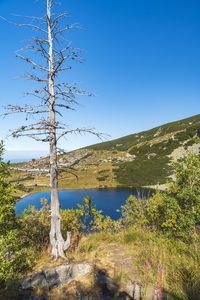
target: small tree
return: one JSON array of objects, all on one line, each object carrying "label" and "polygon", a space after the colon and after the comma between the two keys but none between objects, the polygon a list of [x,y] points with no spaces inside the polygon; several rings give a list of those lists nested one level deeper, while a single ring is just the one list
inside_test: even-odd
[{"label": "small tree", "polygon": [[50,240],[52,248],[52,256],[56,259],[59,257],[65,258],[64,251],[70,246],[70,232],[67,233],[67,241],[64,240],[61,231],[61,223],[60,206],[58,192],[58,176],[57,153],[57,144],[60,139],[70,133],[76,133],[87,132],[99,136],[101,135],[97,133],[91,128],[80,128],[70,129],[67,124],[60,121],[58,117],[62,117],[62,110],[68,110],[73,109],[74,104],[78,104],[76,97],[80,95],[91,95],[80,89],[75,85],[60,81],[59,74],[63,72],[71,69],[70,61],[76,61],[81,62],[80,49],[73,48],[71,42],[66,43],[63,38],[63,34],[76,27],[75,25],[67,25],[60,27],[67,15],[67,13],[56,14],[51,12],[54,6],[54,0],[46,0],[46,14],[42,17],[25,17],[31,19],[32,22],[27,24],[18,24],[9,22],[16,25],[28,27],[34,30],[39,36],[34,37],[28,46],[25,46],[21,51],[29,52],[28,56],[18,52],[17,56],[31,65],[34,71],[26,75],[27,78],[32,80],[41,85],[33,91],[26,94],[33,96],[38,102],[34,105],[16,106],[10,105],[7,106],[8,112],[5,114],[20,113],[24,113],[28,116],[32,115],[39,116],[38,121],[34,123],[22,126],[18,129],[12,132],[12,136],[16,138],[21,137],[29,137],[37,141],[48,142],[50,147],[50,176],[51,198],[51,221]]}]

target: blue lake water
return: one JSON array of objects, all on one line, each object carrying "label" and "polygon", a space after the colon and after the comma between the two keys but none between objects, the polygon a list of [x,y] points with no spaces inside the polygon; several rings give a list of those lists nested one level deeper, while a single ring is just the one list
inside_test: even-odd
[{"label": "blue lake water", "polygon": [[[124,190],[114,189],[99,190],[97,189],[90,189],[86,190],[60,190],[59,195],[61,207],[62,209],[73,208],[77,208],[77,204],[83,204],[83,200],[85,196],[94,197],[94,202],[98,210],[102,210],[104,215],[107,215],[114,219],[118,219],[120,215],[116,210],[121,208],[121,205],[124,205],[127,198],[131,195],[135,195],[136,197],[139,195],[148,198],[152,192],[149,190],[145,189],[138,191],[139,190],[122,189]],[[50,204],[50,191],[42,191],[44,192],[34,193],[21,199],[16,205],[16,214],[22,214],[23,210],[27,208],[30,205],[34,206],[39,210],[41,206],[40,198],[46,198]]]}]

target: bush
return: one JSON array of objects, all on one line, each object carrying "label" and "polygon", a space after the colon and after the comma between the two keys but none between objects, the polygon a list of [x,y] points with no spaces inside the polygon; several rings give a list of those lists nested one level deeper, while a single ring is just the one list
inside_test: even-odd
[{"label": "bush", "polygon": [[187,242],[192,241],[197,241],[198,237],[197,227],[200,223],[200,158],[190,153],[189,155],[173,164],[174,174],[174,180],[169,185],[169,190],[162,193],[158,191],[156,193],[147,203],[147,207],[146,208],[147,212],[146,216],[150,225],[155,227],[156,229],[164,231],[182,239]]},{"label": "bush", "polygon": [[145,209],[146,205],[146,199],[140,197],[136,198],[136,197],[131,195],[126,201],[125,205],[121,206],[122,221],[124,225],[128,226],[131,225],[140,223],[141,225],[146,223]]},{"label": "bush", "polygon": [[12,196],[14,191],[14,186],[12,185],[8,182],[9,170],[9,163],[4,163],[2,160],[2,156],[4,151],[3,142],[0,142],[0,234],[5,236],[7,232],[12,229],[16,228],[16,222],[15,207],[16,199]]},{"label": "bush", "polygon": [[18,229],[15,229],[8,231],[6,235],[0,235],[0,286],[5,285],[8,281],[15,280],[20,272],[24,273],[32,264],[34,259],[34,250],[29,248],[24,247],[24,245],[21,239],[21,235],[19,230]]},{"label": "bush", "polygon": [[30,266],[31,256],[27,254],[27,250],[24,246],[22,242],[20,229],[20,225],[17,219],[15,212],[15,206],[16,200],[13,195],[14,191],[14,186],[8,182],[9,170],[9,164],[2,161],[2,157],[4,150],[3,144],[4,143],[0,142],[0,286],[4,285],[8,281],[15,278],[20,271],[25,270]]},{"label": "bush", "polygon": [[20,222],[21,238],[22,238],[25,245],[29,248],[35,249],[35,251],[40,251],[48,246],[49,241],[50,221],[51,223],[50,214],[50,208],[48,204],[47,203],[47,199],[41,199],[42,207],[39,211],[33,206],[29,206],[28,209],[25,209],[22,216],[20,216]]}]

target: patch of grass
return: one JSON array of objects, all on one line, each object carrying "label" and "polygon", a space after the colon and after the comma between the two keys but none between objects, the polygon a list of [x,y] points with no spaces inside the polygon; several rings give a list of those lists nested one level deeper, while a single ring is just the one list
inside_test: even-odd
[{"label": "patch of grass", "polygon": [[127,244],[132,243],[136,241],[141,238],[141,233],[136,231],[126,231],[124,234],[124,243]]},{"label": "patch of grass", "polygon": [[[178,268],[177,271],[171,279],[172,293],[172,295],[174,295],[178,289],[180,297],[183,299],[195,300],[200,299],[200,286],[199,269],[197,268],[187,268],[184,266]],[[177,285],[172,281],[176,280],[177,284]],[[178,284],[178,288],[177,287]]]},{"label": "patch of grass", "polygon": [[105,175],[105,173],[107,173],[111,170],[109,169],[104,169],[97,172],[99,173],[97,174],[101,175]]},{"label": "patch of grass", "polygon": [[165,183],[167,177],[170,173],[169,170],[169,165],[167,169],[166,166],[169,162],[169,158],[165,156],[160,158],[156,157],[152,158],[153,159],[148,159],[144,156],[139,156],[132,162],[126,162],[119,165],[118,168],[113,170],[115,175],[115,179],[119,184],[120,186],[124,186],[140,187],[145,185],[149,185],[161,183]]},{"label": "patch of grass", "polygon": [[109,175],[104,175],[106,176],[97,177],[97,180],[102,181],[104,181],[109,178]]},{"label": "patch of grass", "polygon": [[[149,285],[158,286],[158,276],[159,278],[158,266],[160,265],[164,266],[163,275],[163,286],[165,290],[169,292],[168,299],[172,300],[181,299],[185,299],[198,300],[197,296],[199,292],[200,280],[199,276],[200,272],[199,264],[200,250],[196,250],[193,245],[187,245],[177,240],[169,239],[163,235],[145,228],[130,227],[119,233],[112,234],[110,233],[95,233],[83,238],[83,239],[80,243],[77,255],[79,253],[78,257],[93,259],[97,259],[100,265],[102,266],[106,265],[106,258],[110,255],[109,251],[105,253],[106,246],[111,243],[115,243],[117,249],[118,245],[123,246],[127,254],[131,255],[133,257],[134,265],[129,267],[130,271],[132,269],[138,272],[141,282],[143,282],[143,276],[145,279],[146,273],[145,275],[144,263],[152,264],[151,265],[148,270],[149,274]],[[113,276],[113,280],[114,280],[121,284],[125,283],[128,277],[118,268]]]},{"label": "patch of grass", "polygon": [[114,279],[114,283],[115,282],[118,284],[123,284],[127,282],[129,278],[128,277],[126,273],[122,271],[119,271],[121,272],[116,273],[113,279]]},{"label": "patch of grass", "polygon": [[112,151],[112,154],[117,154],[119,152],[116,151]]},{"label": "patch of grass", "polygon": [[198,260],[200,249],[196,250],[193,245],[188,246],[177,240],[169,239],[163,235],[148,230],[144,228],[139,229],[132,227],[127,230],[121,238],[120,241],[126,246],[127,252],[133,256],[136,260],[137,269],[139,270],[141,277],[145,276],[146,269],[144,268],[144,264],[146,263],[151,265],[148,270],[149,274],[149,283],[153,283],[155,286],[158,285],[158,266],[160,265],[164,266],[163,274],[164,278],[163,284],[165,289],[169,292],[169,299],[190,299],[194,300],[197,295],[199,295],[200,279],[199,277],[200,271]]}]

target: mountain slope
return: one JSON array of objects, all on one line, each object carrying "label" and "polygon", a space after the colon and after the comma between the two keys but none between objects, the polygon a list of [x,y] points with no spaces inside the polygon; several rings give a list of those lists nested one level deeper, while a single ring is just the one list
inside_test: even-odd
[{"label": "mountain slope", "polygon": [[[156,127],[150,130],[130,135],[110,141],[97,144],[59,156],[58,161],[58,165],[63,169],[68,168],[69,172],[64,171],[60,172],[59,179],[59,189],[99,188],[112,187],[136,187],[156,185],[165,183],[171,174],[171,163],[187,153],[188,151],[192,151],[199,155],[200,143],[200,114],[186,119]],[[32,170],[45,169],[48,173],[49,157],[37,160],[33,160],[29,162],[12,166],[12,180],[21,184],[30,186],[36,184],[32,191],[45,190],[48,188],[39,187],[40,184],[49,184],[49,174],[39,176],[35,176],[36,173]],[[76,173],[78,179],[77,181],[72,173]]]},{"label": "mountain slope", "polygon": [[173,122],[162,125],[149,130],[119,138],[111,141],[95,144],[85,148],[89,149],[98,150],[111,150],[126,151],[128,150],[135,145],[136,145],[142,142],[145,142],[153,140],[156,136],[158,138],[164,136],[168,134],[173,134],[176,132],[181,131],[185,131],[187,128],[187,133],[192,136],[196,129],[200,128],[200,114],[197,115],[193,116],[185,119]]},{"label": "mountain slope", "polygon": [[86,148],[88,149],[114,151],[125,151],[132,155],[135,155],[135,160],[118,164],[118,168],[114,170],[116,180],[120,186],[133,186],[154,185],[160,183],[165,183],[168,177],[171,173],[170,163],[173,158],[173,151],[180,149],[179,157],[180,156],[185,153],[186,149],[190,151],[194,148],[197,153],[199,148],[195,143],[199,143],[200,127],[200,114],[192,117],[160,126],[150,130],[126,136],[115,140],[94,145]]}]

